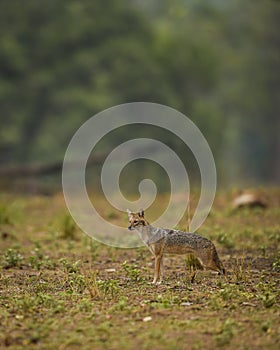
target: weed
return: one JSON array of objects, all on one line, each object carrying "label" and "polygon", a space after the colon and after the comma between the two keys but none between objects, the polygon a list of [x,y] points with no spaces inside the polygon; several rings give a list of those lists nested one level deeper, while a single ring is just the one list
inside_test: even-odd
[{"label": "weed", "polygon": [[69,292],[72,293],[82,293],[86,288],[86,277],[82,274],[80,272],[80,267],[81,263],[80,260],[77,261],[73,263],[70,263],[67,259],[63,258],[60,261],[66,273],[66,278],[65,285]]},{"label": "weed", "polygon": [[191,270],[191,271],[199,269],[203,269],[202,265],[201,264],[197,258],[192,254],[187,254],[185,261],[185,264],[186,268]]},{"label": "weed", "polygon": [[217,345],[222,347],[223,346],[228,345],[231,341],[234,335],[234,330],[236,325],[231,319],[227,319],[223,325],[221,329],[215,337],[215,339],[217,343]]},{"label": "weed", "polygon": [[29,257],[29,262],[32,268],[37,268],[35,269],[40,270],[43,264],[40,258],[39,260],[36,256],[33,255]]},{"label": "weed", "polygon": [[48,308],[52,308],[57,306],[57,301],[52,295],[44,293],[38,293],[37,298],[38,304],[41,304]]},{"label": "weed", "polygon": [[26,315],[33,312],[36,307],[36,300],[35,296],[29,295],[30,294],[26,294],[16,299],[13,304],[14,308],[14,312]]},{"label": "weed", "polygon": [[22,207],[16,200],[15,202],[8,204],[4,203],[6,204],[1,203],[0,206],[0,224],[2,225],[6,224],[8,225],[12,225],[16,223],[19,219],[21,215],[22,211]]},{"label": "weed", "polygon": [[221,301],[216,295],[213,295],[209,301],[209,304],[211,308],[212,309],[216,311],[217,311],[223,308],[224,307],[224,303],[223,305]]},{"label": "weed", "polygon": [[221,289],[220,294],[223,300],[225,301],[229,301],[233,299],[234,295],[236,295],[236,291],[230,286],[227,287],[223,289]]},{"label": "weed", "polygon": [[252,235],[257,231],[254,228],[250,227],[246,227],[241,233],[243,237],[248,239],[252,237]]},{"label": "weed", "polygon": [[274,259],[272,266],[273,266],[273,270],[277,272],[280,272],[280,254],[278,254]]},{"label": "weed", "polygon": [[261,245],[260,248],[262,257],[264,257],[265,259],[267,251],[267,247],[265,245]]},{"label": "weed", "polygon": [[17,298],[14,302],[14,312],[18,314],[26,316],[33,313],[36,313],[39,307],[43,307],[46,309],[50,310],[55,313],[61,312],[64,310],[63,303],[59,301],[53,296],[49,294],[40,292],[35,296],[36,295],[25,294],[19,298]]},{"label": "weed", "polygon": [[33,255],[29,256],[29,262],[32,268],[36,268],[34,269],[41,270],[43,266],[44,267],[48,269],[55,269],[56,267],[56,262],[50,259],[48,255],[44,255],[42,252],[40,248],[36,247],[32,252],[32,254]]},{"label": "weed", "polygon": [[232,266],[232,278],[234,282],[248,282],[249,278],[250,267],[252,263],[251,259],[250,261],[246,266],[245,260],[245,256],[243,253],[242,256],[240,258],[236,258],[234,263]]},{"label": "weed", "polygon": [[97,242],[92,239],[91,238],[89,244],[87,244],[87,248],[89,251],[91,255],[91,261],[95,261],[98,255],[98,251],[99,245]]},{"label": "weed", "polygon": [[262,322],[261,326],[261,330],[264,332],[268,332],[270,330],[271,326],[271,322],[269,321],[264,321],[266,322]]},{"label": "weed", "polygon": [[172,306],[173,305],[180,305],[182,301],[182,299],[176,295],[171,291],[168,292],[163,294],[158,294],[151,304],[152,307],[157,308],[168,308]]},{"label": "weed", "polygon": [[6,269],[10,268],[15,267],[21,268],[23,263],[23,256],[16,250],[11,248],[7,250],[3,257],[2,266]]},{"label": "weed", "polygon": [[142,247],[138,249],[137,252],[138,252],[137,259],[139,261],[143,261],[145,258],[147,254],[147,250],[144,248]]},{"label": "weed", "polygon": [[101,292],[100,292],[96,278],[97,273],[90,269],[89,272],[85,270],[85,268],[83,265],[82,269],[84,277],[85,284],[88,291],[92,299],[101,296]]},{"label": "weed", "polygon": [[229,234],[224,233],[220,233],[217,238],[217,240],[220,244],[229,249],[234,248],[234,244],[232,240],[228,235]]},{"label": "weed", "polygon": [[78,306],[78,310],[82,312],[87,312],[87,313],[91,311],[92,311],[92,303],[88,298],[85,298],[81,299],[77,305]]},{"label": "weed", "polygon": [[86,288],[85,276],[80,274],[75,273],[71,273],[69,275],[68,273],[67,285],[66,283],[68,290],[72,293],[83,293]]},{"label": "weed", "polygon": [[270,292],[266,292],[265,294],[259,294],[258,297],[262,302],[262,303],[265,308],[270,308],[275,304],[276,300],[276,295]]},{"label": "weed", "polygon": [[8,211],[8,206],[2,204],[0,207],[0,224],[10,224],[12,223],[10,215]]},{"label": "weed", "polygon": [[119,311],[130,310],[130,306],[128,304],[129,298],[126,296],[121,296],[117,303],[118,304],[115,304],[113,308],[114,310],[115,311]]},{"label": "weed", "polygon": [[110,247],[107,247],[107,254],[108,258],[112,261],[116,261],[118,257],[118,251],[119,253],[118,249],[112,246],[108,246]]},{"label": "weed", "polygon": [[109,279],[107,280],[98,280],[97,283],[99,289],[103,292],[105,296],[109,296],[113,298],[119,293],[119,287],[118,282],[117,280]]},{"label": "weed", "polygon": [[62,234],[61,237],[67,239],[75,239],[75,234],[77,227],[73,219],[69,214],[65,214],[62,220],[61,227]]},{"label": "weed", "polygon": [[140,275],[140,270],[138,269],[136,264],[132,265],[129,265],[126,261],[122,263],[122,269],[126,272],[126,276],[132,281],[134,282],[138,282],[143,280],[141,276]]},{"label": "weed", "polygon": [[80,260],[77,261],[73,263],[71,263],[65,258],[61,258],[59,261],[62,265],[67,273],[76,273],[80,272],[80,267],[81,263]]},{"label": "weed", "polygon": [[197,269],[198,270],[202,270],[203,268],[201,264],[197,258],[192,254],[187,254],[186,256],[185,263],[186,269],[190,270],[191,276],[191,282],[193,282],[195,277]]},{"label": "weed", "polygon": [[280,228],[278,225],[274,227],[269,229],[270,228],[266,228],[264,231],[264,234],[267,236],[270,241],[274,241],[278,243],[280,242]]}]

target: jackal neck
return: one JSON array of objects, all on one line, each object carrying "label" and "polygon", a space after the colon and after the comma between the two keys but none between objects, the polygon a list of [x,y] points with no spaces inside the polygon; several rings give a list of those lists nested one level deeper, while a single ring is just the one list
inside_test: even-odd
[{"label": "jackal neck", "polygon": [[146,225],[140,225],[134,228],[137,230],[137,231],[142,240],[149,240],[153,235],[155,228],[151,225],[147,223]]}]

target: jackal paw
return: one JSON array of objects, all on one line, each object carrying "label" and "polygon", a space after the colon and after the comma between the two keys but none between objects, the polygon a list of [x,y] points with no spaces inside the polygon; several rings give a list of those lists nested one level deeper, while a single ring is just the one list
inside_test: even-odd
[{"label": "jackal paw", "polygon": [[161,279],[160,281],[155,281],[155,279],[152,283],[151,281],[151,284],[156,285],[160,285],[162,283]]}]

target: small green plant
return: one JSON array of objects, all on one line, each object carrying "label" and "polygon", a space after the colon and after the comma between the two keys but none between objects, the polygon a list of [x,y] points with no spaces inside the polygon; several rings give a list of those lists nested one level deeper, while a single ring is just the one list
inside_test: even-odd
[{"label": "small green plant", "polygon": [[202,265],[201,264],[197,258],[192,254],[187,254],[185,261],[186,267],[186,268],[191,270],[191,271],[199,269],[203,269]]},{"label": "small green plant", "polygon": [[22,314],[26,315],[32,313],[34,310],[36,306],[36,297],[28,294],[25,294],[15,300],[14,300],[13,304],[14,312],[19,313],[17,314]]},{"label": "small green plant", "polygon": [[66,258],[61,258],[59,261],[62,265],[67,273],[76,273],[80,272],[80,267],[81,263],[80,260],[77,261],[73,263],[69,262]]},{"label": "small green plant", "polygon": [[18,313],[20,317],[21,316],[24,315],[28,315],[32,313],[36,313],[39,307],[43,307],[49,309],[47,310],[52,310],[52,312],[57,313],[63,310],[63,306],[61,301],[58,301],[55,297],[51,295],[46,293],[38,292],[38,293],[35,297],[35,295],[26,294],[22,295],[19,299],[14,300],[14,312]]},{"label": "small green plant", "polygon": [[101,296],[100,288],[99,287],[99,283],[96,278],[96,273],[91,268],[88,272],[85,268],[83,264],[81,267],[81,261],[79,260],[71,264],[67,259],[63,258],[59,260],[64,268],[67,275],[66,285],[69,291],[73,293],[82,293],[86,288],[89,293],[91,298],[96,298]]},{"label": "small green plant", "polygon": [[3,225],[5,224],[10,225],[14,225],[17,221],[21,219],[23,206],[21,202],[17,200],[16,200],[11,203],[0,203],[0,224]]},{"label": "small green plant", "polygon": [[263,257],[266,257],[267,251],[267,247],[265,245],[261,245],[260,247],[261,253]]},{"label": "small green plant", "polygon": [[8,210],[8,206],[6,205],[1,204],[0,207],[0,224],[11,224],[12,222],[9,211]]},{"label": "small green plant", "polygon": [[87,248],[89,251],[91,255],[91,261],[95,261],[98,255],[98,248],[100,247],[98,243],[92,239],[91,238],[89,244],[87,244]]},{"label": "small green plant", "polygon": [[190,279],[189,281],[187,278],[186,283],[192,282],[190,283],[193,283],[197,272],[197,270],[202,270],[203,268],[201,264],[197,258],[192,254],[187,254],[186,257],[185,262],[186,270],[187,268],[190,272]]},{"label": "small green plant", "polygon": [[3,268],[9,269],[8,268],[16,267],[20,268],[22,266],[23,260],[23,256],[16,250],[11,248],[7,250],[3,257],[3,263],[2,261]]},{"label": "small green plant", "polygon": [[264,332],[268,332],[270,330],[271,326],[271,322],[269,321],[264,321],[266,322],[262,322],[261,325],[261,330]]},{"label": "small green plant", "polygon": [[229,249],[234,248],[234,244],[232,240],[228,235],[229,234],[224,233],[220,233],[217,238],[217,240],[220,244]]},{"label": "small green plant", "polygon": [[60,261],[66,273],[66,277],[65,286],[68,291],[72,293],[82,293],[86,288],[86,284],[85,277],[80,271],[80,267],[81,263],[80,260],[77,261],[73,263],[70,263],[67,259],[63,258]]},{"label": "small green plant", "polygon": [[[173,291],[170,291],[163,294],[157,294],[156,298],[151,302],[151,306],[154,308],[168,308],[174,305],[179,305],[185,302],[185,298],[182,298],[174,293]],[[187,301],[186,301],[187,304],[189,302]],[[191,302],[190,305],[192,304]]]},{"label": "small green plant", "polygon": [[57,306],[57,301],[55,297],[49,294],[45,293],[39,292],[36,299],[37,299],[37,303],[42,305],[48,308],[52,308]]},{"label": "small green plant", "polygon": [[82,270],[86,287],[92,299],[100,297],[101,295],[100,288],[99,290],[97,279],[96,280],[97,273],[91,269],[88,271],[86,270],[84,266],[83,265]]},{"label": "small green plant", "polygon": [[261,294],[258,296],[259,298],[262,302],[264,307],[266,308],[270,308],[275,304],[276,300],[276,295],[272,293],[268,292],[264,293],[266,294]]},{"label": "small green plant", "polygon": [[121,296],[117,303],[113,306],[113,311],[121,311],[128,310],[128,311],[132,308],[129,305],[129,298],[126,296]]},{"label": "small green plant", "polygon": [[275,258],[273,263],[272,266],[273,266],[273,270],[277,272],[280,272],[280,254],[278,254]]},{"label": "small green plant", "polygon": [[55,269],[56,265],[56,262],[50,259],[48,255],[44,255],[40,248],[38,247],[37,247],[32,251],[32,255],[30,256],[29,257],[29,262],[32,268],[34,268],[38,270],[41,270],[43,266],[44,267],[48,269]]},{"label": "small green plant", "polygon": [[167,308],[171,306],[172,304],[172,293],[168,293],[166,294],[158,294],[155,299],[151,304],[153,308]]},{"label": "small green plant", "polygon": [[280,241],[280,226],[276,225],[275,227],[268,229],[270,228],[266,228],[264,231],[264,234],[267,236],[270,241],[276,241],[274,242],[279,243]]},{"label": "small green plant", "polygon": [[103,292],[105,296],[109,296],[114,297],[117,295],[119,291],[119,287],[118,282],[117,280],[109,279],[107,280],[98,280],[97,283],[99,289]]},{"label": "small green plant", "polygon": [[132,265],[128,264],[126,261],[122,263],[122,269],[125,271],[126,275],[131,281],[138,282],[142,280],[142,277],[140,275],[140,270],[138,269],[136,264]]},{"label": "small green plant", "polygon": [[220,290],[220,294],[223,300],[226,301],[231,301],[233,298],[236,292],[235,293],[235,289],[234,291],[233,289],[229,284],[229,286],[224,288]]},{"label": "small green plant", "polygon": [[234,282],[248,282],[250,273],[250,267],[252,263],[251,259],[250,261],[246,266],[245,259],[244,253],[240,258],[236,258],[234,263],[232,265],[232,278]]},{"label": "small green plant", "polygon": [[223,325],[221,329],[215,337],[215,339],[217,343],[217,345],[222,347],[223,346],[228,345],[231,341],[234,335],[235,324],[231,319],[227,319]]},{"label": "small green plant", "polygon": [[68,290],[72,293],[83,293],[86,288],[86,285],[85,276],[81,274],[74,273],[70,273],[68,276],[66,285],[67,285]]},{"label": "small green plant", "polygon": [[72,217],[68,214],[67,214],[63,217],[61,227],[62,234],[61,237],[67,239],[73,239],[75,238],[75,234],[77,227]]}]

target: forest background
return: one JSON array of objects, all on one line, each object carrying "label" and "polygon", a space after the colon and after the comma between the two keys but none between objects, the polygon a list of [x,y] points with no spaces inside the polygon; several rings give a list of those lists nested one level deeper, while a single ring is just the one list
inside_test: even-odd
[{"label": "forest background", "polygon": [[[218,185],[229,185],[252,186],[262,184],[269,185],[279,183],[280,174],[279,61],[280,42],[278,28],[280,17],[279,1],[245,1],[147,0],[119,0],[103,1],[49,0],[44,2],[29,0],[0,1],[0,71],[0,169],[6,178],[2,185],[16,178],[21,169],[39,164],[46,166],[62,162],[67,146],[76,130],[93,115],[107,108],[123,103],[141,101],[160,103],[176,109],[190,118],[200,129],[206,138],[214,155],[218,172]],[[162,140],[176,151],[186,164],[192,158],[176,138],[161,129],[142,127],[141,137],[152,137]],[[123,127],[103,140],[97,149],[97,153],[106,155],[121,141],[139,136],[139,132]],[[141,178],[149,171],[161,182],[161,169],[148,164],[144,168],[140,161],[132,165]],[[60,186],[59,174],[45,178],[42,182]],[[129,178],[124,172],[125,180],[133,190],[135,183],[129,184]]]}]

